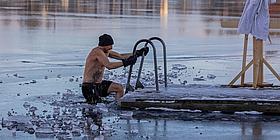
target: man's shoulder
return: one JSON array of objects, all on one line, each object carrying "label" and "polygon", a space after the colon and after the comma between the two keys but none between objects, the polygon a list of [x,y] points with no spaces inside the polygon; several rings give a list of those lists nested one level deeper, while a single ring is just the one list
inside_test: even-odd
[{"label": "man's shoulder", "polygon": [[95,48],[93,48],[89,56],[90,57],[94,59],[103,58],[108,56],[104,53],[104,51],[97,47]]},{"label": "man's shoulder", "polygon": [[103,51],[97,47],[96,47],[92,49],[90,53],[92,55],[97,55],[103,53]]}]

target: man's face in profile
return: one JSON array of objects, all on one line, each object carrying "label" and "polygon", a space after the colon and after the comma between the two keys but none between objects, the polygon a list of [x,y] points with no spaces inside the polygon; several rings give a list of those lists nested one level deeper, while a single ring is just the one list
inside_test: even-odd
[{"label": "man's face in profile", "polygon": [[104,52],[107,53],[111,50],[112,50],[112,45],[107,45],[109,46],[104,46]]}]

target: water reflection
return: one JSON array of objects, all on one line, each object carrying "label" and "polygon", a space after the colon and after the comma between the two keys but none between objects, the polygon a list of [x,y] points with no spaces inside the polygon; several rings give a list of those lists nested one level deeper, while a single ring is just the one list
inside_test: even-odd
[{"label": "water reflection", "polygon": [[[13,10],[18,12],[18,14],[25,14],[29,12],[35,12],[32,14],[43,14],[43,11],[50,12],[80,13],[97,14],[129,15],[145,15],[149,16],[166,15],[168,14],[168,9],[175,9],[175,13],[179,14],[194,13],[198,13],[204,15],[231,16],[240,16],[243,9],[244,4],[245,0],[236,1],[234,0],[168,0],[138,0],[134,1],[126,0],[71,0],[49,1],[37,0],[39,1],[27,0],[11,0],[7,1],[0,1],[0,5],[1,11]],[[270,12],[272,17],[279,17],[279,11],[280,2],[278,1],[277,3],[270,6]]]},{"label": "water reflection", "polygon": [[[167,30],[168,26],[168,0],[161,0],[161,6],[160,4],[161,10],[160,8],[160,13],[161,23],[160,21],[162,29],[163,30]],[[163,33],[164,35],[164,32]]]},{"label": "water reflection", "polygon": [[[235,45],[243,41],[237,38],[236,26],[238,22],[238,18],[241,14],[245,0],[238,1],[234,0],[133,0],[59,0],[55,1],[45,0],[8,0],[0,2],[0,30],[1,28],[0,38],[6,41],[0,47],[9,50],[3,46],[11,46],[11,48],[17,48],[25,50],[29,47],[28,51],[41,46],[38,52],[42,48],[49,48],[52,46],[48,43],[53,43],[53,49],[58,49],[65,50],[64,48],[83,46],[90,44],[94,44],[92,38],[96,38],[100,34],[105,32],[110,33],[118,37],[123,42],[123,46],[131,45],[130,41],[134,41],[140,38],[144,38],[152,36],[159,36],[171,44],[176,45],[174,53],[195,51],[199,53],[206,50],[209,52],[209,44],[219,44],[219,46],[233,47],[227,44]],[[271,32],[273,42],[280,34],[280,27],[279,8],[280,0],[277,4],[273,5],[270,10],[272,14],[272,24],[274,29]],[[184,46],[196,46],[196,49]],[[217,50],[213,50],[211,53],[217,52]],[[229,41],[228,36],[232,37]]]},{"label": "water reflection", "polygon": [[241,125],[242,140],[243,139],[248,139],[248,137],[252,136],[252,138],[250,139],[259,140],[263,139],[264,135],[263,137],[263,124],[261,122],[257,122],[250,124],[242,122]]},{"label": "water reflection", "polygon": [[177,121],[154,119],[156,120],[148,120],[148,122],[144,120],[126,120],[125,128],[124,132],[126,133],[126,138],[131,140],[139,138],[156,139],[176,139],[199,138],[207,138],[211,140],[229,137],[235,139],[249,139],[260,140],[266,138],[272,138],[278,134],[278,132],[272,130],[276,130],[279,126],[274,123],[274,125],[266,124],[259,122],[226,122],[221,121],[211,122],[181,121],[175,122]]},{"label": "water reflection", "polygon": [[[43,22],[50,22],[48,21],[40,21],[40,18],[33,18],[34,15],[40,16],[45,18],[55,16],[55,15],[66,16],[78,14],[86,14],[90,17],[94,15],[115,15],[148,16],[161,16],[161,21],[162,27],[167,28],[168,19],[168,15],[184,15],[193,14],[206,15],[226,17],[239,17],[243,9],[244,3],[245,0],[235,1],[237,0],[138,0],[134,1],[126,0],[71,0],[49,1],[45,1],[41,0],[37,1],[29,0],[12,0],[8,1],[0,1],[0,15],[5,16],[12,12],[16,15],[26,15],[28,16],[25,23],[21,23],[22,26],[35,27],[43,26],[44,25],[48,26],[49,23],[40,23]],[[280,0],[278,2],[270,7],[271,17],[275,18],[279,18],[280,8]],[[221,18],[221,26],[226,28],[229,27],[235,27],[237,22],[236,20],[228,20],[228,18]],[[211,26],[211,23],[214,23],[213,18],[209,17],[203,17],[202,22],[206,23],[206,26]],[[204,32],[209,35],[213,30],[209,29]],[[236,32],[226,32],[229,34],[236,34]],[[9,22],[5,23],[9,25]],[[278,22],[274,24],[280,24]]]},{"label": "water reflection", "polygon": [[[151,137],[153,138],[151,139],[162,139],[162,138],[166,139],[167,137],[168,132],[167,125],[167,120],[154,120],[151,122],[151,126],[147,126],[146,123],[143,123],[143,120],[137,120],[137,123],[131,123],[131,121],[133,122],[134,120],[128,120],[130,119],[126,120],[126,127],[128,134],[128,139],[132,140],[136,138],[134,137],[137,136],[137,135],[143,138],[148,139]],[[149,133],[149,135],[146,134]],[[146,128],[149,127],[148,129]],[[170,138],[170,135],[169,136]]]}]

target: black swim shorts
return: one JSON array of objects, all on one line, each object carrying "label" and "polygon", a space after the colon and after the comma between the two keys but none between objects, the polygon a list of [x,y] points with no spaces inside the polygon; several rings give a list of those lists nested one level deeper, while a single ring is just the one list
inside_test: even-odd
[{"label": "black swim shorts", "polygon": [[110,86],[112,83],[112,81],[108,81],[104,80],[100,83],[83,83],[82,86],[82,91],[83,95],[87,101],[98,100],[100,96],[101,97],[105,97],[109,95],[109,94],[108,90]]}]

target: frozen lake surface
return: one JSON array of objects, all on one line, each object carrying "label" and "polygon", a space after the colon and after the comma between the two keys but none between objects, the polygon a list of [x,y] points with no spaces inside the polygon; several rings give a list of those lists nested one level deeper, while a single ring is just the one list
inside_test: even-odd
[{"label": "frozen lake surface", "polygon": [[[84,60],[90,49],[96,46],[98,36],[104,33],[111,34],[115,41],[114,49],[120,52],[131,52],[133,47],[137,40],[154,36],[162,37],[167,46],[168,77],[170,84],[177,84],[186,85],[190,84],[217,85],[227,84],[241,69],[243,42],[243,35],[238,35],[235,28],[229,27],[226,23],[238,20],[243,8],[244,1],[228,0],[145,0],[136,1],[124,0],[84,0],[80,1],[64,0],[57,1],[1,0],[0,5],[0,103],[0,117],[7,118],[9,112],[15,115],[25,115],[29,112],[23,106],[26,102],[38,108],[37,113],[46,117],[48,113],[53,114],[52,100],[61,100],[63,93],[73,93],[76,100],[82,100],[81,90],[79,86],[83,70]],[[111,126],[107,129],[112,136],[105,135],[105,139],[213,139],[277,139],[280,135],[278,131],[280,127],[279,118],[275,116],[263,116],[254,113],[240,120],[230,119],[230,115],[223,116],[224,119],[210,120],[205,117],[197,120],[197,116],[188,120],[181,119],[146,118],[136,119],[123,119],[121,114],[117,114],[104,116],[103,122]],[[272,44],[265,42],[265,57],[277,72],[280,68],[279,54],[280,46],[280,29],[270,29]],[[31,135],[27,133],[15,132],[0,127],[0,139],[36,139],[35,135]],[[151,52],[145,61],[143,79],[146,85],[153,85],[152,70],[153,58]],[[106,72],[105,79],[115,79],[125,85],[126,78],[124,74],[129,69],[119,69]],[[279,81],[265,68],[265,78],[267,82],[279,85]],[[279,11],[271,9],[271,20],[279,24]],[[162,66],[162,59],[161,49],[158,49],[159,63]],[[252,44],[250,39],[249,58],[252,57]],[[252,73],[248,72],[246,81],[251,81]],[[112,123],[113,119],[118,119],[118,123]],[[45,101],[37,98],[44,97]],[[198,115],[204,116],[205,112]],[[111,133],[111,128],[116,132]],[[130,116],[129,113],[123,116]]]}]

